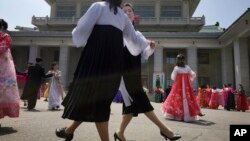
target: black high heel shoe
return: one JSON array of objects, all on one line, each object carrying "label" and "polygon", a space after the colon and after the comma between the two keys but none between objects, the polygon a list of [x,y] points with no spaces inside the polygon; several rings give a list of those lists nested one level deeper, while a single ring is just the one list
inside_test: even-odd
[{"label": "black high heel shoe", "polygon": [[177,134],[173,134],[175,135],[171,138],[164,134],[165,133],[160,132],[161,136],[163,136],[165,139],[166,140],[170,139],[168,140],[172,141],[177,140],[181,138],[181,135]]},{"label": "black high heel shoe", "polygon": [[201,113],[199,113],[198,116],[205,116],[205,114]]},{"label": "black high heel shoe", "polygon": [[67,141],[71,141],[73,138],[73,134],[67,134],[65,131],[66,127],[64,128],[57,128],[55,132],[57,136],[58,137],[66,139],[64,140]]},{"label": "black high heel shoe", "polygon": [[114,140],[117,141],[115,140],[122,141],[122,140],[118,135],[115,131],[114,136]]}]

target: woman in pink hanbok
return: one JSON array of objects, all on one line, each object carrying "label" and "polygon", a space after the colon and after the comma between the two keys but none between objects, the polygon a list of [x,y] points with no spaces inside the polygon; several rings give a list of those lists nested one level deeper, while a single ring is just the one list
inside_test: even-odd
[{"label": "woman in pink hanbok", "polygon": [[224,108],[226,98],[227,96],[227,89],[228,91],[227,86],[226,84],[223,84],[222,93],[221,100],[221,104]]},{"label": "woman in pink hanbok", "polygon": [[162,110],[164,114],[165,118],[183,121],[188,122],[193,121],[198,119],[198,116],[202,116],[205,114],[202,114],[200,108],[197,103],[196,98],[194,94],[193,89],[191,84],[191,80],[193,80],[196,76],[195,72],[191,70],[191,68],[187,65],[185,65],[185,62],[184,55],[180,54],[177,57],[176,61],[176,65],[171,75],[171,79],[175,81],[174,82],[171,91],[169,95],[165,101],[162,107]]},{"label": "woman in pink hanbok", "polygon": [[207,83],[206,94],[206,104],[209,108],[209,103],[211,98],[212,92],[212,90],[208,84]]},{"label": "woman in pink hanbok", "polygon": [[15,117],[19,117],[19,99],[20,101],[17,83],[15,68],[10,50],[11,46],[11,37],[4,31],[7,30],[8,25],[4,20],[0,19],[0,65],[1,63],[0,70],[0,119],[6,117],[4,116]]},{"label": "woman in pink hanbok", "polygon": [[209,104],[209,108],[212,109],[218,109],[219,105],[219,92],[216,87],[213,87],[211,96]]}]

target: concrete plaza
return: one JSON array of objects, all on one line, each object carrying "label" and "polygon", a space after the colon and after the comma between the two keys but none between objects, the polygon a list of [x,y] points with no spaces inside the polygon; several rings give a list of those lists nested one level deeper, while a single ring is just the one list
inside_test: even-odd
[{"label": "concrete plaza", "polygon": [[[55,128],[67,126],[71,121],[63,119],[61,117],[63,110],[57,111],[51,111],[47,110],[47,102],[44,102],[43,99],[37,101],[38,102],[36,107],[37,111],[27,111],[22,105],[20,112],[20,118],[10,118],[6,117],[0,120],[2,126],[0,129],[0,141],[63,141],[63,139],[57,138],[55,134]],[[206,115],[198,121],[194,123],[189,123],[167,120],[163,118],[160,108],[161,108],[161,103],[156,103],[152,102],[153,107],[155,108],[155,112],[159,118],[176,132],[180,133],[182,135],[182,139],[179,141],[229,141],[229,124],[250,124],[250,111],[243,112],[233,111],[224,111],[221,106],[218,110],[202,109]],[[125,135],[128,141],[164,141],[164,138],[160,136],[158,128],[149,120],[142,114],[138,117],[133,119],[128,127]],[[76,130],[73,141],[98,141],[100,140],[94,123],[84,123]],[[121,114],[122,108],[122,104],[117,103],[113,103],[111,107],[111,112],[109,128],[110,140],[114,140],[113,138],[113,134],[121,121],[122,117]]]}]

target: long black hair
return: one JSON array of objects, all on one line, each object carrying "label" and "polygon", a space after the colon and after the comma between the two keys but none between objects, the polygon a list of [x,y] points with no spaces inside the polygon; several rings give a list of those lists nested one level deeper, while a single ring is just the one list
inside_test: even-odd
[{"label": "long black hair", "polygon": [[101,1],[105,1],[109,2],[110,6],[109,5],[110,9],[114,9],[114,14],[117,14],[118,10],[118,7],[120,7],[122,2],[122,0],[103,0]]},{"label": "long black hair", "polygon": [[5,20],[1,19],[0,20],[0,29],[4,28],[2,29],[7,30],[8,26],[8,24]]}]

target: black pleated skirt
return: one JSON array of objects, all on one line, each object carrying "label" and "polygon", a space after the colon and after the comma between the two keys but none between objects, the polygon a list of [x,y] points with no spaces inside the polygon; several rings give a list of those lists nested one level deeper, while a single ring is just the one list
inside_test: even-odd
[{"label": "black pleated skirt", "polygon": [[141,55],[135,56],[131,55],[127,48],[125,47],[123,50],[124,60],[123,65],[124,63],[123,73],[122,73],[125,85],[127,90],[133,101],[131,106],[126,107],[124,103],[123,104],[123,114],[131,114],[131,113],[135,116],[136,116],[140,113],[143,113],[148,112],[153,110],[153,108],[146,94],[143,89],[142,85],[141,74]]},{"label": "black pleated skirt", "polygon": [[109,120],[110,112],[110,106],[115,95],[118,89],[120,84],[123,59],[123,36],[122,31],[110,25],[95,25],[92,32],[82,53],[76,69],[72,83],[70,87],[67,95],[61,104],[65,107],[62,117],[77,121],[96,122],[104,122]]}]

